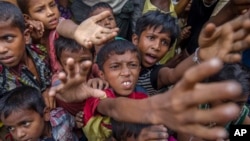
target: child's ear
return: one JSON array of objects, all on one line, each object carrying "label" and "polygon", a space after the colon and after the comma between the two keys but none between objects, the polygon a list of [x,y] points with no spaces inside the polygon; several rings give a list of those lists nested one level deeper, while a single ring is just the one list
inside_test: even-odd
[{"label": "child's ear", "polygon": [[99,77],[104,80],[106,80],[104,75],[103,71],[100,70],[98,73],[99,73]]},{"label": "child's ear", "polygon": [[135,32],[132,36],[132,43],[136,46],[137,46],[139,42],[139,38],[137,34],[136,36]]},{"label": "child's ear", "polygon": [[30,31],[27,27],[24,32],[25,45],[26,44],[30,44],[31,42]]},{"label": "child's ear", "polygon": [[45,107],[44,110],[44,119],[45,121],[49,121],[50,119],[50,108],[49,107]]},{"label": "child's ear", "polygon": [[23,14],[24,20],[26,21],[31,19],[31,17],[29,15],[25,14]]}]

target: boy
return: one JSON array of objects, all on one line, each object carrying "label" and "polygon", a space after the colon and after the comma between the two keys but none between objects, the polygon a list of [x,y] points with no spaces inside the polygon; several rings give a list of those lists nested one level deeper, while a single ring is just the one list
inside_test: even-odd
[{"label": "boy", "polygon": [[37,89],[27,86],[23,86],[12,90],[5,94],[3,98],[1,98],[0,103],[0,118],[3,123],[7,128],[11,134],[14,139],[18,141],[27,140],[36,141],[40,140],[45,141],[76,141],[78,140],[76,136],[72,131],[75,124],[73,116],[71,116],[61,108],[57,108],[50,111],[48,107],[46,107],[43,99],[40,93]]},{"label": "boy", "polygon": [[[140,56],[138,51],[134,45],[128,41],[122,40],[117,40],[109,43],[104,46],[100,51],[97,56],[97,63],[100,69],[100,75],[102,79],[106,80],[109,84],[110,88],[105,90],[107,98],[102,99],[96,98],[90,98],[86,100],[86,103],[83,109],[84,116],[83,120],[84,124],[83,130],[89,141],[90,140],[94,140],[98,141],[107,139],[111,134],[111,126],[109,117],[106,116],[111,110],[109,106],[113,102],[112,100],[117,97],[126,97],[134,99],[142,99],[147,97],[147,95],[141,92],[135,90],[136,86],[136,82],[138,78],[140,70]],[[165,135],[162,139],[166,139]]]},{"label": "boy", "polygon": [[[74,59],[74,63],[80,68],[80,64],[85,61],[89,61],[93,62],[94,52],[92,47],[92,49],[88,49],[83,47],[75,41],[71,39],[65,38],[61,36],[55,41],[56,52],[56,56],[60,63],[62,67],[62,71],[66,71],[67,67],[65,66],[68,58],[70,58]],[[62,107],[68,111],[70,113],[75,116],[79,111],[82,111],[82,108],[85,102],[69,103],[65,103],[64,100],[65,98],[61,95],[57,95],[56,101],[58,106]],[[93,74],[91,69],[87,73],[87,80],[91,80],[92,83],[88,84],[92,86],[93,86],[96,81],[93,81],[97,79],[99,80],[99,78],[94,78],[99,74]],[[102,82],[101,80],[96,82],[100,82],[95,84],[98,88],[98,86],[102,89],[104,89],[100,87],[103,86],[107,88],[108,84],[103,81]],[[55,86],[60,84],[60,81],[57,77],[53,83],[52,81],[52,85]]]},{"label": "boy", "polygon": [[[202,60],[205,60],[210,58],[215,57],[225,58],[226,52],[223,51],[223,47],[232,46],[232,45],[230,40],[223,41],[219,38],[213,43],[216,45],[209,46],[211,43],[207,45],[204,45],[200,43],[200,47],[196,51],[196,52],[184,60],[180,63],[174,68],[165,67],[162,65],[157,64],[163,56],[168,52],[170,48],[179,34],[179,28],[176,19],[169,14],[164,14],[158,11],[152,11],[145,14],[140,18],[138,20],[136,26],[136,31],[132,38],[133,42],[138,48],[140,50],[142,61],[142,69],[139,77],[138,84],[146,89],[149,95],[154,95],[158,93],[162,92],[167,89],[167,86],[174,84],[181,78],[183,74],[188,68],[196,63],[198,63]],[[231,38],[229,33],[228,35],[223,35],[229,38]]]},{"label": "boy", "polygon": [[[48,62],[48,58],[46,58],[47,54],[44,47],[40,45],[33,45],[29,44],[30,38],[30,34],[28,29],[26,29],[24,20],[21,11],[14,5],[10,3],[6,2],[0,2],[0,63],[0,80],[1,98],[3,95],[3,93],[20,86],[27,85],[36,88],[42,92],[43,96],[47,95],[48,88],[50,85],[50,79],[51,75]],[[46,98],[46,104],[50,103]]]}]

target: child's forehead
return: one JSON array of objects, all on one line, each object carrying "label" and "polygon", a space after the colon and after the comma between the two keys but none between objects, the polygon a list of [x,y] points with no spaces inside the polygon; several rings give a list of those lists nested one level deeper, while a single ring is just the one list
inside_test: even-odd
[{"label": "child's forehead", "polygon": [[123,53],[118,53],[114,51],[110,52],[108,55],[108,57],[106,61],[108,60],[112,60],[114,58],[118,58],[126,56],[128,56],[130,57],[126,59],[134,59],[134,58],[139,60],[139,53],[135,51],[128,50]]},{"label": "child's forehead", "polygon": [[96,9],[92,11],[91,15],[93,16],[101,13],[105,11],[110,11],[112,14],[112,9],[111,9],[107,7],[100,7],[96,8]]}]

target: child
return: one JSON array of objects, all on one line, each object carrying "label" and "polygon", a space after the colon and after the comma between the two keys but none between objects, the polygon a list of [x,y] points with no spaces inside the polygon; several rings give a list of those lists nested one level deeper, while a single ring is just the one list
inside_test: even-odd
[{"label": "child", "polygon": [[28,86],[23,86],[12,90],[5,94],[3,98],[1,98],[0,107],[0,112],[1,120],[7,128],[15,140],[30,140],[35,141],[39,140],[48,141],[77,141],[77,138],[72,131],[75,123],[73,118],[66,112],[62,108],[58,108],[51,111],[46,107],[40,92],[36,89]]},{"label": "child", "polygon": [[[93,58],[94,52],[92,47],[92,49],[88,49],[83,47],[79,44],[74,41],[74,40],[62,37],[61,35],[55,42],[56,52],[57,59],[58,59],[63,69],[62,70],[62,71],[66,71],[67,67],[65,67],[68,57],[74,59],[75,64],[79,66],[79,69],[81,63],[88,60],[89,61],[93,62]],[[64,100],[65,99],[63,96],[56,98],[57,104],[58,106],[62,107],[68,111],[70,113],[75,116],[78,113],[76,112],[82,111],[82,108],[84,104],[84,102],[74,103],[65,103]],[[92,74],[91,70],[90,70],[87,72],[88,76],[87,80],[89,80],[91,78],[95,78],[94,75],[96,74]],[[60,84],[60,82],[58,78],[56,81],[52,82],[52,85],[55,86],[59,84]],[[107,85],[103,80],[103,84],[101,84],[101,80],[100,83],[98,85],[107,87]]]},{"label": "child", "polygon": [[22,11],[24,15],[25,18],[29,20],[33,20],[42,22],[44,27],[44,31],[43,35],[40,40],[39,43],[46,46],[47,52],[48,50],[52,74],[53,74],[59,71],[60,69],[60,65],[56,59],[54,46],[53,45],[54,40],[56,39],[58,35],[56,34],[55,30],[59,22],[60,14],[55,1],[55,0],[34,1],[32,1],[34,0],[17,0],[18,5]]},{"label": "child", "polygon": [[42,46],[38,45],[29,44],[30,37],[29,30],[25,28],[25,24],[23,16],[20,10],[14,5],[7,2],[0,2],[0,39],[1,37],[0,44],[1,48],[0,53],[0,80],[1,98],[3,95],[3,93],[20,86],[26,85],[37,88],[45,97],[47,94],[48,88],[50,85],[50,79],[51,75],[49,67],[48,59],[46,57],[46,51]]},{"label": "child", "polygon": [[90,140],[104,140],[110,137],[111,129],[110,124],[109,117],[105,116],[110,110],[109,106],[109,102],[116,97],[126,97],[134,99],[140,99],[148,97],[146,94],[136,91],[135,92],[136,82],[139,76],[140,66],[140,58],[139,53],[135,46],[131,43],[127,41],[121,40],[116,40],[118,41],[113,41],[105,45],[100,51],[97,58],[97,63],[100,69],[100,76],[110,84],[110,88],[105,90],[107,98],[101,100],[97,98],[91,98],[87,99],[83,110],[84,116],[83,120],[84,124],[83,130],[89,141]]},{"label": "child", "polygon": [[[98,21],[97,24],[103,27],[110,29],[116,28],[117,26],[115,18],[112,7],[107,3],[103,2],[98,2],[100,3],[97,3],[90,8],[88,15],[88,17],[91,17],[99,14],[103,12],[104,11],[108,11],[112,14],[111,15],[107,17],[102,20]],[[95,51],[97,55],[99,51],[102,46],[109,42],[113,40],[114,39],[109,39],[111,40],[108,40],[104,43],[100,45],[96,46],[98,45],[93,46],[95,47]],[[120,37],[119,37],[115,37],[115,39],[124,39]]]},{"label": "child", "polygon": [[[175,40],[178,36],[179,30],[176,19],[169,14],[164,14],[158,11],[152,11],[145,14],[137,20],[136,31],[133,37],[133,43],[137,46],[141,53],[142,63],[142,69],[139,77],[138,84],[145,88],[150,95],[155,95],[153,94],[159,93],[167,89],[167,87],[177,82],[188,68],[196,63],[200,62],[197,60],[203,60],[208,59],[215,56],[222,57],[219,52],[224,49],[218,46],[223,46],[225,47],[224,42],[225,43],[229,46],[233,45],[228,42],[229,40],[223,42],[219,41],[215,41],[214,43],[219,43],[218,45],[203,47],[204,44],[201,44],[194,54],[185,59],[174,68],[166,67],[157,63],[171,47]],[[228,33],[227,36],[231,36]]]}]

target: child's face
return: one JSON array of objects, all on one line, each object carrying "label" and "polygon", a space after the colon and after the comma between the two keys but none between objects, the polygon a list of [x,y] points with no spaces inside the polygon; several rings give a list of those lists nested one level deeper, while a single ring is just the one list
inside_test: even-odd
[{"label": "child's face", "polygon": [[[116,27],[117,26],[116,23],[115,18],[113,14],[110,15],[110,16],[104,19],[97,22],[97,24],[103,27],[109,28],[111,29]],[[92,14],[92,15],[96,15],[105,11],[110,11],[111,14],[112,12],[110,9],[106,8],[99,8],[95,10]]]},{"label": "child's face", "polygon": [[154,27],[149,28],[148,26],[141,34],[140,37],[134,34],[132,39],[134,44],[139,48],[141,54],[142,60],[142,66],[145,67],[150,67],[156,64],[166,53],[169,49],[171,40],[170,37],[169,33],[160,33],[162,27],[158,27],[154,29]]},{"label": "child's face", "polygon": [[56,28],[58,24],[60,15],[56,4],[54,0],[30,0],[28,4],[29,4],[29,10],[28,8],[30,18],[33,20],[41,21],[44,25],[45,29],[52,30]]},{"label": "child's face", "polygon": [[107,59],[103,65],[103,72],[101,71],[100,75],[107,81],[116,94],[123,96],[127,96],[133,92],[138,79],[139,74],[140,70],[140,63],[138,58],[137,53],[133,53],[129,51],[128,51],[121,55],[117,54],[111,54],[108,59]]},{"label": "child's face", "polygon": [[77,69],[81,68],[80,67],[80,65],[83,61],[90,60],[88,61],[93,61],[93,58],[91,52],[89,50],[85,50],[81,49],[80,50],[76,52],[75,50],[74,52],[66,50],[62,51],[60,61],[64,70],[66,69],[66,63],[68,59],[69,58],[73,58],[75,62],[76,65],[77,63]]},{"label": "child's face", "polygon": [[25,44],[28,39],[29,39],[28,33],[26,30],[23,34],[18,27],[15,27],[11,26],[10,22],[0,22],[0,64],[2,64],[7,67],[13,67],[17,65],[22,60],[25,53]]},{"label": "child's face", "polygon": [[14,139],[20,141],[38,141],[38,140],[43,133],[45,125],[45,121],[43,117],[42,117],[36,112],[32,110],[26,110],[21,109],[19,110],[13,111],[7,118],[3,118],[3,116],[1,116],[1,120],[10,132]]}]

